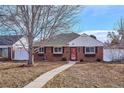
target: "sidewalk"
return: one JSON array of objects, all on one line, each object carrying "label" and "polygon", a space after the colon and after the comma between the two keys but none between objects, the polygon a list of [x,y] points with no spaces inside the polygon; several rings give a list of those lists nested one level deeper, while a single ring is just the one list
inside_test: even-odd
[{"label": "sidewalk", "polygon": [[72,62],[70,61],[69,63],[59,67],[47,72],[40,76],[30,83],[23,88],[41,88],[51,79],[56,75],[63,71],[67,69],[76,63],[77,62]]}]

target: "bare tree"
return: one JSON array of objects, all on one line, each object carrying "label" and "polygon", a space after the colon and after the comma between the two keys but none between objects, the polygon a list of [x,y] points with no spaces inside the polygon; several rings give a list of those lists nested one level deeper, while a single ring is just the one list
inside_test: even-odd
[{"label": "bare tree", "polygon": [[120,39],[120,35],[115,33],[116,32],[108,32],[107,36],[109,40],[108,39],[108,43],[110,43],[112,45],[119,44]]},{"label": "bare tree", "polygon": [[117,24],[115,24],[116,26],[115,25],[115,30],[122,36],[124,36],[124,18],[122,17],[118,20]]},{"label": "bare tree", "polygon": [[124,39],[124,19],[122,16],[117,22],[115,25],[114,30],[113,32],[108,32],[108,36],[107,34],[108,38],[108,43],[107,44],[109,45],[107,45],[110,49],[111,54],[112,58],[112,61],[122,61],[124,57],[123,53],[123,49],[120,48],[123,46],[122,43],[124,44],[123,37]]},{"label": "bare tree", "polygon": [[122,16],[117,22],[114,27],[114,31],[112,32],[108,32],[108,35],[107,35],[109,43],[111,44],[109,45],[119,44],[122,37],[124,37],[124,18]]},{"label": "bare tree", "polygon": [[[34,61],[33,56],[34,52],[33,45],[35,39],[39,39],[41,42],[47,39],[48,39],[53,36],[64,31],[66,31],[75,24],[76,24],[76,20],[74,20],[78,13],[79,13],[80,7],[81,6],[64,6],[66,5],[60,6],[48,6],[44,5],[40,6],[41,5],[36,6],[32,5],[33,6],[20,5],[22,6],[0,6],[0,24],[2,28],[6,28],[10,33],[13,33],[17,35],[22,35],[26,37],[28,41],[28,50],[25,51],[28,51],[29,55],[28,65],[32,65]],[[23,47],[25,47],[23,44],[23,42],[19,41],[22,43]]]}]

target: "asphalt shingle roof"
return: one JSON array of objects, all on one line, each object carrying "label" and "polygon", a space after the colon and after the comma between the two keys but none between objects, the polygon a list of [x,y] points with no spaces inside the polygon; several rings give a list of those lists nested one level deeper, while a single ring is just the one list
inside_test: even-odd
[{"label": "asphalt shingle roof", "polygon": [[75,39],[70,42],[69,41],[69,46],[74,46],[72,47],[79,46],[92,46],[90,47],[95,46],[103,46],[103,43],[102,42],[98,40],[93,37],[91,37],[91,36],[86,34],[82,34],[82,35]]},{"label": "asphalt shingle roof", "polygon": [[52,45],[50,46],[59,45],[65,45],[71,41],[72,40],[78,37],[79,36],[81,36],[79,34],[75,33],[71,32],[73,33],[66,33],[60,34],[50,39],[46,44],[46,46],[49,45],[47,46]]},{"label": "asphalt shingle roof", "polygon": [[[66,45],[72,40],[78,37],[79,36],[81,35],[78,34],[73,32],[71,33],[62,33],[55,36],[51,38],[47,41],[45,42],[45,46],[62,46]],[[34,46],[35,45],[38,45],[39,43],[40,42],[35,42]]]},{"label": "asphalt shingle roof", "polygon": [[16,42],[21,38],[22,38],[22,35],[13,35],[9,36],[0,36],[0,45],[12,45]]}]

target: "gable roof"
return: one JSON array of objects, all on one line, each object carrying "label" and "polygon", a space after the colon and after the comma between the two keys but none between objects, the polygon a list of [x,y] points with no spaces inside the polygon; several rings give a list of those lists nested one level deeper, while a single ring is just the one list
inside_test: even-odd
[{"label": "gable roof", "polygon": [[13,35],[9,36],[5,35],[6,36],[0,36],[0,45],[12,45],[17,42],[21,37],[22,39],[22,35]]},{"label": "gable roof", "polygon": [[[65,46],[66,45],[71,41],[81,35],[78,34],[73,32],[69,33],[62,33],[55,36],[51,38],[47,41],[45,41],[45,46]],[[34,45],[38,45],[39,43],[40,42],[35,42]]]},{"label": "gable roof", "polygon": [[68,43],[79,36],[81,35],[78,34],[73,32],[71,33],[63,33],[58,35],[54,37],[49,40],[48,41],[45,45],[48,46],[60,46],[67,45],[67,43]]},{"label": "gable roof", "polygon": [[86,34],[82,34],[82,35],[75,39],[70,42],[69,41],[69,46],[103,46],[104,44],[100,41]]}]

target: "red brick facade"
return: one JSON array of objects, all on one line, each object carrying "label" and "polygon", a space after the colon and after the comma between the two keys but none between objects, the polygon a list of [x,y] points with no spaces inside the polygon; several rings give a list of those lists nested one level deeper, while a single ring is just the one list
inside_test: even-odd
[{"label": "red brick facade", "polygon": [[[63,59],[64,58],[66,58],[67,61],[71,60],[70,57],[71,54],[70,47],[63,47],[63,54],[53,54],[53,47],[45,47],[45,53],[44,54],[40,54],[38,53],[34,55],[35,60],[39,61],[43,60],[54,61],[59,61]],[[98,59],[103,60],[103,47],[96,47],[96,54],[95,54],[92,56],[86,56],[84,51],[84,47],[76,47],[77,51],[77,59],[76,57],[77,61],[81,61],[82,60],[86,62],[86,61],[90,62],[88,61],[92,62],[96,61]]]},{"label": "red brick facade", "polygon": [[[34,56],[34,60],[37,61],[47,60],[48,61],[59,61],[63,60],[63,58],[67,60],[67,61],[71,60],[71,49],[70,51],[71,47],[63,47],[63,53],[61,54],[54,54],[53,51],[53,47],[45,47],[45,50],[43,54],[36,53]],[[103,47],[96,47],[96,54],[92,56],[86,56],[85,53],[85,49],[84,48],[86,47],[75,47],[77,52],[76,55],[77,53],[76,57],[76,61],[81,61],[81,60],[85,62],[93,62],[97,60],[98,59],[103,60]],[[14,50],[11,55],[11,51],[12,49],[13,48],[8,48],[8,60],[11,60],[11,56],[12,56],[13,59],[14,56]]]},{"label": "red brick facade", "polygon": [[[77,60],[80,61],[80,60],[87,61],[89,62],[90,60],[90,62],[95,61],[98,59],[103,60],[103,47],[96,47],[96,54],[92,56],[93,55],[89,56],[86,56],[85,53],[84,47],[76,47],[81,49],[78,50],[77,48]],[[80,51],[79,52],[79,50],[80,50]]]}]

